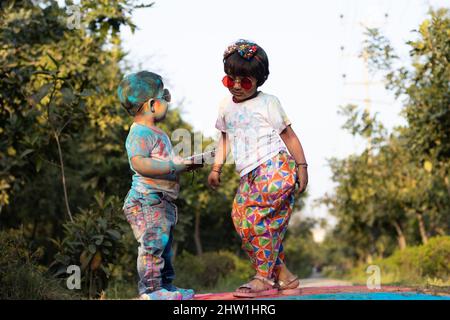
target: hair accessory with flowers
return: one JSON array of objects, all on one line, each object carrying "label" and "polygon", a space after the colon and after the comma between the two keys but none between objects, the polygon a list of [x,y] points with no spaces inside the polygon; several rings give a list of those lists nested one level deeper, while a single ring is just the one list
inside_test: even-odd
[{"label": "hair accessory with flowers", "polygon": [[225,59],[236,51],[240,54],[240,56],[248,60],[252,59],[256,53],[258,48],[257,44],[246,40],[242,39],[227,47],[227,48],[224,53],[224,59]]}]

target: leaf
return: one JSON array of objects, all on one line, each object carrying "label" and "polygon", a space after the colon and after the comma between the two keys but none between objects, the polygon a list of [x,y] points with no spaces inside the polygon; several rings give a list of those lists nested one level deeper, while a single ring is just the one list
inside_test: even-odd
[{"label": "leaf", "polygon": [[94,95],[95,93],[95,91],[91,89],[85,89],[79,94],[84,97],[88,97]]},{"label": "leaf", "polygon": [[63,104],[68,105],[72,104],[76,99],[76,96],[75,96],[70,88],[65,87],[61,89],[61,93],[63,98]]},{"label": "leaf", "polygon": [[92,260],[91,259],[90,267],[93,271],[97,270],[101,264],[102,260],[102,256],[100,252],[97,252],[94,256]]},{"label": "leaf", "polygon": [[64,274],[67,274],[67,270],[66,266],[63,266],[59,267],[57,271],[53,274],[54,277],[58,277]]},{"label": "leaf", "polygon": [[96,251],[96,246],[94,244],[90,244],[88,247],[89,253],[90,251],[93,255]]},{"label": "leaf", "polygon": [[53,83],[47,83],[40,87],[36,93],[32,95],[29,99],[30,104],[31,104],[34,106],[40,103],[41,100],[46,96],[47,96],[53,86]]},{"label": "leaf", "polygon": [[47,52],[47,56],[50,58],[57,68],[59,68],[59,63],[51,54]]},{"label": "leaf", "polygon": [[108,241],[106,241],[102,244],[107,247],[112,247],[113,243],[112,245],[112,242]]},{"label": "leaf", "polygon": [[101,229],[106,229],[107,227],[107,223],[106,219],[102,218],[98,218],[100,219],[97,219],[97,222]]},{"label": "leaf", "polygon": [[83,270],[85,270],[87,266],[91,260],[94,254],[88,251],[84,250],[80,256],[81,268]]},{"label": "leaf", "polygon": [[23,158],[29,154],[35,151],[32,149],[28,149],[23,152],[22,153],[20,156],[20,158]]},{"label": "leaf", "polygon": [[104,236],[102,235],[100,236],[99,236],[97,240],[95,242],[96,245],[101,245],[104,239]]},{"label": "leaf", "polygon": [[121,238],[121,234],[118,231],[111,229],[107,230],[106,233],[110,235],[114,240],[118,240]]},{"label": "leaf", "polygon": [[429,174],[432,170],[433,165],[432,164],[431,162],[427,160],[427,161],[424,162],[424,167],[425,171],[429,172]]},{"label": "leaf", "polygon": [[9,148],[8,146],[7,153],[8,155],[12,157],[14,157],[16,154],[16,149],[15,151],[14,147],[10,146]]}]

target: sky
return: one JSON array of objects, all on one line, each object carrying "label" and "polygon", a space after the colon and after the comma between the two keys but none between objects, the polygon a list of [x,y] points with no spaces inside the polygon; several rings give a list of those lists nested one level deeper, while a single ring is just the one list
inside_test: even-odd
[{"label": "sky", "polygon": [[[303,146],[308,164],[309,181],[307,205],[298,215],[304,217],[325,218],[331,228],[337,221],[329,215],[326,207],[315,205],[315,200],[333,192],[334,186],[328,161],[331,157],[343,158],[364,148],[364,141],[351,135],[341,128],[345,120],[338,112],[339,106],[352,103],[378,114],[379,118],[389,130],[406,122],[400,115],[402,101],[396,101],[391,93],[385,90],[381,76],[368,73],[364,63],[360,57],[364,27],[378,27],[390,40],[402,62],[408,63],[408,48],[406,41],[414,39],[417,35],[413,32],[426,17],[429,7],[450,7],[448,0],[327,0],[305,1],[231,0],[223,1],[201,0],[155,0],[154,7],[136,10],[131,18],[138,27],[134,34],[128,29],[122,33],[124,51],[128,52],[127,60],[133,71],[148,70],[161,74],[175,101],[172,105],[180,105],[183,118],[206,136],[217,137],[215,125],[220,100],[230,93],[222,84],[223,70],[222,55],[227,45],[240,38],[253,40],[267,51],[269,59],[270,77],[260,90],[278,97],[292,124]],[[322,240],[325,230],[318,228],[313,231],[316,241]],[[370,104],[366,104],[365,99],[370,99]]]}]

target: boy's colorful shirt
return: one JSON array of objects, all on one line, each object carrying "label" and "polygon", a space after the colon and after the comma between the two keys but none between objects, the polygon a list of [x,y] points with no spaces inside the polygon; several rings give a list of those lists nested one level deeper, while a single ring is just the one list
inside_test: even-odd
[{"label": "boy's colorful shirt", "polygon": [[287,126],[291,124],[277,97],[261,92],[254,98],[240,103],[235,103],[230,96],[223,100],[219,108],[219,115],[216,122],[216,128],[221,131],[227,133],[236,167],[241,177],[248,173],[278,153],[282,150],[287,150],[279,135]]},{"label": "boy's colorful shirt", "polygon": [[150,178],[141,175],[134,170],[131,163],[131,157],[138,156],[149,157],[158,160],[168,161],[174,159],[174,154],[171,142],[168,136],[163,131],[156,127],[151,128],[137,123],[133,123],[126,140],[126,148],[130,167],[134,174],[132,178],[132,184],[130,192],[137,192],[144,195],[156,192],[164,192],[167,196],[173,200],[178,197],[179,189],[179,181],[177,175],[167,175],[156,178]]}]

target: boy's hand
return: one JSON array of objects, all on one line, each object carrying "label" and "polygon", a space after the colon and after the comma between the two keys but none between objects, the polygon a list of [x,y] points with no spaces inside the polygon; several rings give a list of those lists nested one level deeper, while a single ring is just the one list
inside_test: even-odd
[{"label": "boy's hand", "polygon": [[299,193],[299,194],[304,192],[307,186],[308,182],[308,175],[307,168],[305,167],[300,166],[298,169],[298,179],[299,187],[297,192]]},{"label": "boy's hand", "polygon": [[213,190],[217,190],[216,189],[220,184],[220,175],[219,173],[215,171],[211,171],[208,177],[208,183]]},{"label": "boy's hand", "polygon": [[184,163],[186,166],[186,171],[193,171],[197,169],[201,168],[205,165],[202,163],[195,163],[192,161],[186,161],[185,159]]},{"label": "boy's hand", "polygon": [[187,161],[182,158],[177,156],[178,157],[174,157],[173,162],[175,166],[177,174],[185,171],[192,171],[199,168],[203,167],[203,163],[199,164],[197,164],[191,161]]}]

